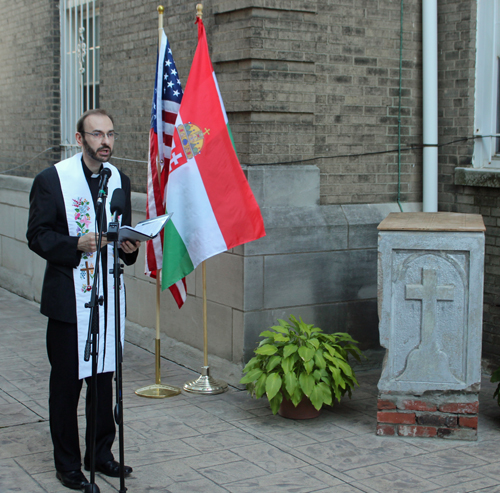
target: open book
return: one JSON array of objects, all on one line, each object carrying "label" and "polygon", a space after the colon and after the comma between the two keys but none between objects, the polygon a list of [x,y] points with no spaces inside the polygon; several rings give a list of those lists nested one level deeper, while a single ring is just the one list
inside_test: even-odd
[{"label": "open book", "polygon": [[143,242],[155,238],[165,226],[173,213],[157,216],[156,218],[145,220],[138,223],[135,227],[127,226],[120,226],[118,242],[120,243],[125,240],[138,241],[136,240]]}]

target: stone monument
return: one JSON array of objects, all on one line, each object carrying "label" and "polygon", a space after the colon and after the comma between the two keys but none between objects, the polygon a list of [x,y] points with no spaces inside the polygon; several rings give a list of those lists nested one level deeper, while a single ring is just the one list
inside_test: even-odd
[{"label": "stone monument", "polygon": [[478,396],[480,387],[485,227],[481,215],[448,213],[392,213],[379,224],[378,269],[378,303],[380,343],[387,350],[378,387],[377,435],[417,436],[473,440],[477,438]]}]

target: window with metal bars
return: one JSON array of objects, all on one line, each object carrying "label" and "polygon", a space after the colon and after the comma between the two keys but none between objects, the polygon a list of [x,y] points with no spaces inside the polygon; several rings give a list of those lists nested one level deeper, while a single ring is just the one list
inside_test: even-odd
[{"label": "window with metal bars", "polygon": [[75,139],[76,123],[81,114],[87,110],[99,107],[99,68],[100,40],[99,9],[98,0],[60,0],[61,48],[61,142],[63,158],[69,157],[79,150]]},{"label": "window with metal bars", "polygon": [[477,0],[476,56],[474,132],[475,133],[473,164],[476,168],[500,168],[500,115],[500,66],[499,62],[500,54],[500,0]]}]

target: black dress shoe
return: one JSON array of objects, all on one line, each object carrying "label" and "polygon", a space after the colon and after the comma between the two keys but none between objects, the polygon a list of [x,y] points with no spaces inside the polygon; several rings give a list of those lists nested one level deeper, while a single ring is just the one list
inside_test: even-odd
[{"label": "black dress shoe", "polygon": [[56,476],[61,482],[65,487],[72,489],[79,490],[83,490],[89,483],[87,479],[80,469],[79,470],[71,471],[63,472],[57,471]]},{"label": "black dress shoe", "polygon": [[[120,477],[120,463],[114,460],[111,460],[100,464],[96,464],[95,470],[107,476],[112,477]],[[124,476],[130,475],[133,471],[132,467],[124,465]],[[89,467],[86,463],[85,468],[88,472],[90,469],[90,465]]]}]

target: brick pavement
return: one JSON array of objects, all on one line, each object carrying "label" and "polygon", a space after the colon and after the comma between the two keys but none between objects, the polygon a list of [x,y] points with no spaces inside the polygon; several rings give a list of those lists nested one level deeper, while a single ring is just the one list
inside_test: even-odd
[{"label": "brick pavement", "polygon": [[[375,436],[378,369],[357,371],[361,387],[349,398],[314,420],[296,422],[272,415],[265,400],[253,400],[243,391],[232,388],[225,394],[214,396],[199,396],[185,393],[168,399],[146,399],[135,396],[134,390],[154,381],[154,356],[144,350],[127,343],[125,349],[124,379],[125,443],[126,463],[134,466],[134,472],[126,481],[127,490],[134,493],[159,492],[173,493],[328,492],[340,493],[379,492],[467,492],[500,493],[500,410],[491,397],[494,387],[485,376],[480,397],[479,440],[474,442],[413,438],[379,437]],[[45,352],[45,318],[39,314],[37,305],[0,288],[0,492],[59,493],[70,491],[59,484],[54,471],[47,410],[49,367]],[[195,377],[196,373],[163,359],[163,381],[178,386]],[[120,481],[98,475],[95,479],[102,493],[117,492]],[[84,410],[82,397],[79,414],[83,431]]]}]

